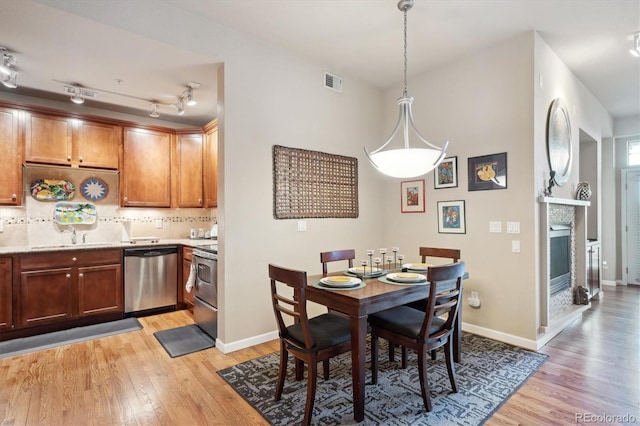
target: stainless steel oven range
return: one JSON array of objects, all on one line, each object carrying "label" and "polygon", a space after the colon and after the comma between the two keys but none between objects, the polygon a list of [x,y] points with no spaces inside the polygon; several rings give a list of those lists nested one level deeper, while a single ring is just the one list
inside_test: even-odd
[{"label": "stainless steel oven range", "polygon": [[217,336],[218,310],[217,273],[217,250],[213,249],[207,249],[197,248],[193,250],[193,260],[195,277],[194,286],[194,320],[198,326],[215,340]]}]

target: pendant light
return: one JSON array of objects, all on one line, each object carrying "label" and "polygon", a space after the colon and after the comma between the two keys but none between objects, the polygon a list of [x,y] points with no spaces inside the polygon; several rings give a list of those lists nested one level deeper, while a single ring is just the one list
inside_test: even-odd
[{"label": "pendant light", "polygon": [[[434,169],[445,158],[448,141],[440,148],[428,142],[415,126],[411,106],[414,99],[407,94],[407,12],[413,6],[414,0],[400,0],[397,5],[398,9],[404,13],[404,89],[403,96],[398,99],[399,111],[398,121],[391,135],[383,145],[370,153],[364,148],[367,157],[373,166],[385,175],[397,178],[410,178],[423,175]],[[403,144],[402,148],[384,150],[392,141],[402,126]],[[427,148],[409,148],[409,137],[410,127],[420,141],[427,145]]]}]

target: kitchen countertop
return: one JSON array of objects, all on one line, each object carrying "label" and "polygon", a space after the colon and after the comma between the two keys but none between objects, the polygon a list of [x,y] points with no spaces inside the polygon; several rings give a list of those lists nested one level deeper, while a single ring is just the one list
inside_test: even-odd
[{"label": "kitchen countertop", "polygon": [[86,250],[93,250],[109,248],[134,248],[155,246],[168,245],[181,245],[193,247],[217,245],[217,240],[211,239],[187,239],[159,239],[158,242],[153,243],[146,241],[139,241],[135,243],[127,242],[80,243],[76,244],[41,245],[35,246],[6,246],[0,247],[0,255],[24,254],[57,251]]}]

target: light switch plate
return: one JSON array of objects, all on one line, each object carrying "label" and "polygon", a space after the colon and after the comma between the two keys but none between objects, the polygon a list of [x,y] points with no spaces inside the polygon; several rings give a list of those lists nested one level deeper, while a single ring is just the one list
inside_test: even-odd
[{"label": "light switch plate", "polygon": [[507,233],[515,234],[519,234],[520,232],[520,222],[507,222]]},{"label": "light switch plate", "polygon": [[502,232],[501,223],[500,221],[490,221],[489,232],[492,233],[500,233]]},{"label": "light switch plate", "polygon": [[305,220],[298,220],[297,226],[297,230],[300,232],[305,232],[307,229],[307,225]]}]

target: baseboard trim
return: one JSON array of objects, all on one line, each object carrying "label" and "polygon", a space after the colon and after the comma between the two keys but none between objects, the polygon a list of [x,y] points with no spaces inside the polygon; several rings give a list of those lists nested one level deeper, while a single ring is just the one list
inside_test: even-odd
[{"label": "baseboard trim", "polygon": [[610,286],[616,286],[617,284],[617,282],[616,281],[606,280],[601,280],[601,284],[603,285]]},{"label": "baseboard trim", "polygon": [[229,343],[223,343],[220,339],[216,339],[216,348],[225,354],[257,345],[263,343],[274,340],[279,338],[278,331],[273,331],[261,335],[253,336],[249,338],[243,339]]},{"label": "baseboard trim", "polygon": [[478,335],[512,345],[535,351],[540,348],[536,345],[536,341],[509,334],[471,324],[464,323],[463,320],[462,329],[463,331]]}]

